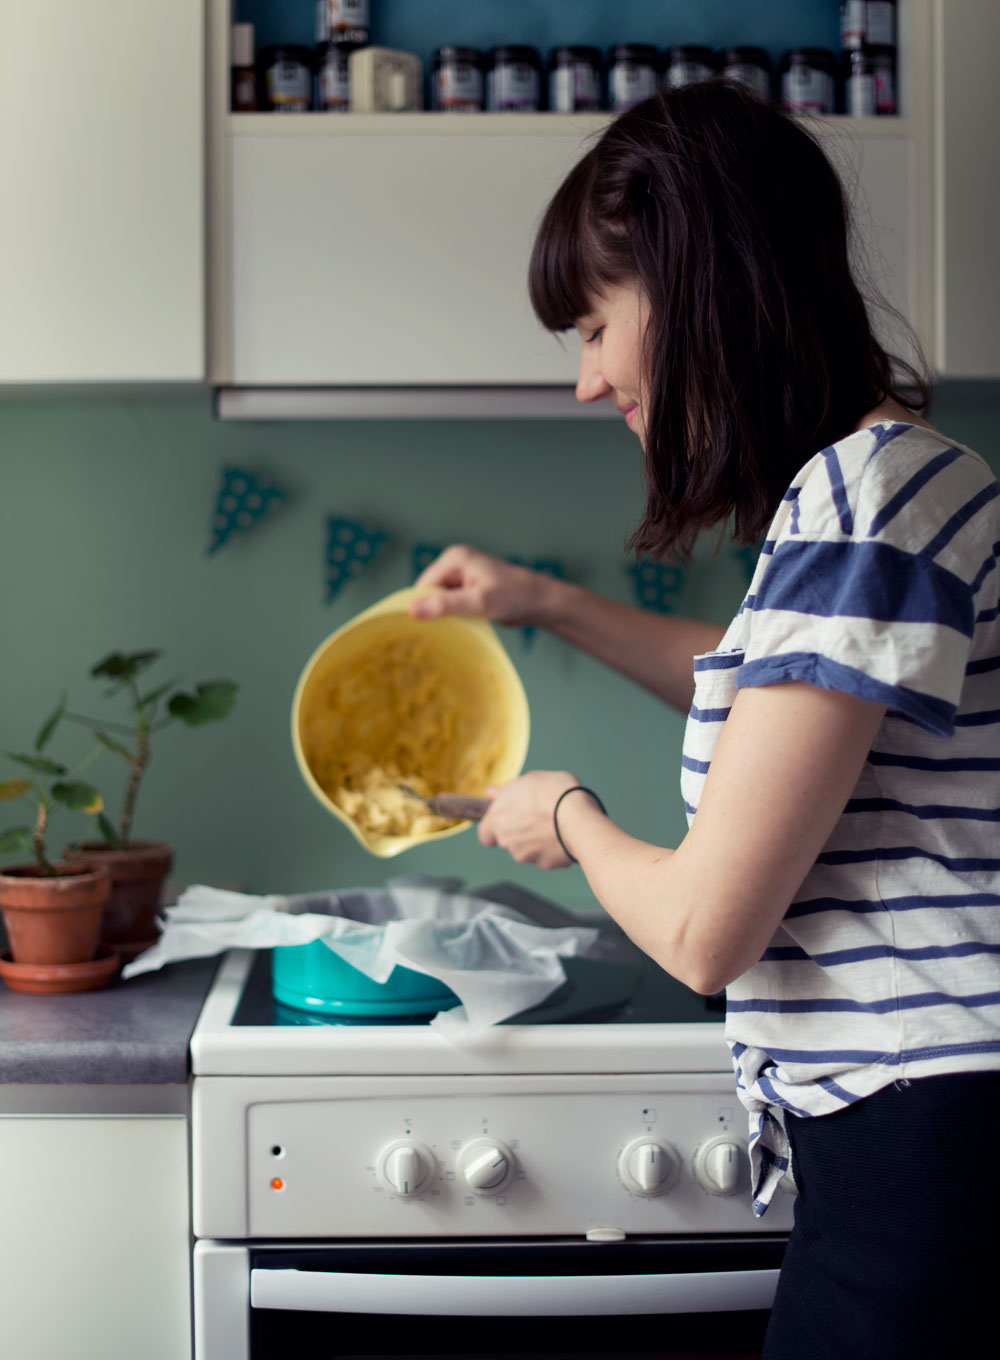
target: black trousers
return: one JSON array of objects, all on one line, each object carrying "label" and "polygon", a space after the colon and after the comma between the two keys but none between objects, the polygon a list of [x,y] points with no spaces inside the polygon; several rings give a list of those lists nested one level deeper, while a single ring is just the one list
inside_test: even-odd
[{"label": "black trousers", "polygon": [[794,1228],[787,1248],[762,1360],[954,1360],[1000,1352],[1000,1072],[952,1075],[895,1083],[835,1114],[813,1118],[787,1116],[798,1193]]}]

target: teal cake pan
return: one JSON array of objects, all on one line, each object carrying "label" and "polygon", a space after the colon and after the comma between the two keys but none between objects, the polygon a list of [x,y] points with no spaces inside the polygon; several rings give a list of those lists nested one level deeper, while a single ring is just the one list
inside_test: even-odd
[{"label": "teal cake pan", "polygon": [[397,965],[384,983],[378,983],[348,963],[318,939],[308,944],[276,947],[272,952],[272,994],[277,1001],[292,1008],[319,1014],[381,1017],[426,1015],[452,1008],[460,1003],[458,996],[444,984],[425,974]]}]

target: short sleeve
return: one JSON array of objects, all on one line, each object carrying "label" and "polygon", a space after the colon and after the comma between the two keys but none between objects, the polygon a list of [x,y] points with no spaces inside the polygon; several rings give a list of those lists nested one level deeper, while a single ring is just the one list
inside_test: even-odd
[{"label": "short sleeve", "polygon": [[[835,477],[822,462],[816,474],[834,486],[829,515],[801,513],[770,546],[772,553],[751,600],[745,660],[736,677],[738,688],[798,681],[882,703],[937,736],[952,736],[976,624],[975,575],[982,564],[984,536],[960,510],[978,500],[986,504],[981,485],[958,485],[950,498],[934,504],[929,537],[928,491],[934,480],[910,460],[887,479],[865,467],[853,488],[846,468],[838,464]],[[820,502],[815,495],[798,497],[807,506]],[[944,478],[935,489],[940,498],[945,489]],[[957,525],[946,541],[947,525]]]}]

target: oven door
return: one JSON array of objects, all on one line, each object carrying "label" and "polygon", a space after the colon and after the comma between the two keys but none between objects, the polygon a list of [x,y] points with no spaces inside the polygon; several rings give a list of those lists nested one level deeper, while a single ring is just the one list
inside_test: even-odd
[{"label": "oven door", "polygon": [[760,1351],[786,1238],[756,1235],[752,1238],[646,1239],[616,1243],[570,1241],[436,1242],[240,1245],[203,1241],[195,1246],[195,1360],[285,1360],[289,1355],[321,1355],[332,1360],[407,1360],[411,1357],[504,1360],[556,1357],[745,1357]]}]

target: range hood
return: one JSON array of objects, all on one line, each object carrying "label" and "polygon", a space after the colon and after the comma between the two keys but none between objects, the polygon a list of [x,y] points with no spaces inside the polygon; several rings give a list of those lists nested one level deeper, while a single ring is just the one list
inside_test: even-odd
[{"label": "range hood", "polygon": [[446,419],[541,419],[612,418],[619,415],[611,402],[579,403],[571,386],[483,386],[219,387],[215,389],[215,413],[219,420]]}]

